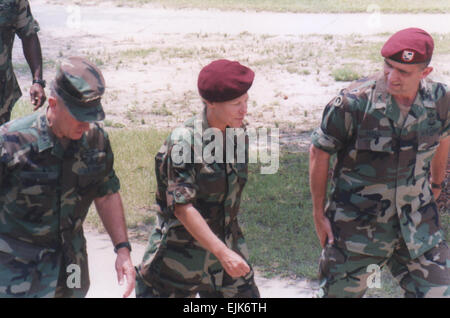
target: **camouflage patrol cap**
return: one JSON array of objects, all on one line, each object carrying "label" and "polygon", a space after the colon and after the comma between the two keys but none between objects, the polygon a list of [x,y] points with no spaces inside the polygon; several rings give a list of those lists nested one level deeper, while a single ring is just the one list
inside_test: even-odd
[{"label": "camouflage patrol cap", "polygon": [[79,121],[84,122],[91,122],[103,120],[106,117],[101,104],[101,97],[105,90],[105,82],[101,71],[92,63],[80,57],[71,57],[61,62],[57,69],[56,77],[52,83],[52,88],[61,99],[73,117]]}]

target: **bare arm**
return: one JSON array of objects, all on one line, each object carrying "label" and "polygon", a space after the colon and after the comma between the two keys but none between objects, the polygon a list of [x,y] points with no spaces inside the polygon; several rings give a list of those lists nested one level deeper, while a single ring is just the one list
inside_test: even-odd
[{"label": "bare arm", "polygon": [[216,256],[228,274],[233,277],[240,277],[246,275],[250,270],[250,268],[245,260],[238,254],[227,247],[212,231],[202,216],[192,204],[185,204],[183,205],[176,205],[175,210],[175,215],[195,239],[207,250]]},{"label": "bare arm", "polygon": [[[114,193],[94,200],[95,205],[100,218],[114,245],[115,245],[121,242],[128,241],[127,231],[122,201],[119,193]],[[117,256],[115,265],[119,283],[121,286],[123,282],[123,276],[125,276],[127,281],[127,286],[125,291],[123,297],[128,297],[134,288],[135,282],[135,271],[130,256],[130,251],[126,248],[120,248],[117,252]]]},{"label": "bare arm", "polygon": [[309,172],[310,188],[313,204],[313,214],[316,230],[316,232],[322,247],[326,245],[328,239],[328,244],[333,244],[334,240],[330,223],[324,212],[325,208],[326,192],[328,179],[328,175],[330,155],[328,153],[321,150],[312,145],[310,146],[310,163]]},{"label": "bare arm", "polygon": [[[42,63],[42,55],[40,43],[39,39],[36,33],[27,37],[22,38],[23,53],[31,70],[33,80],[42,79],[43,70]],[[30,89],[30,93],[31,103],[35,106],[34,111],[38,108],[43,105],[46,99],[45,92],[42,86],[38,83],[32,85]]]},{"label": "bare arm", "polygon": [[[440,143],[433,158],[431,162],[431,182],[438,184],[440,184],[444,181],[447,163],[450,146],[450,136],[440,141]],[[433,193],[436,199],[440,197],[441,189],[432,188]]]}]

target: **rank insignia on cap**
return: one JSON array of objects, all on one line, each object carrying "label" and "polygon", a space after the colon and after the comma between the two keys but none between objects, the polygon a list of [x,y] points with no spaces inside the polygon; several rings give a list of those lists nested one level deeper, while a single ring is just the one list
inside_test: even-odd
[{"label": "rank insignia on cap", "polygon": [[405,62],[409,62],[413,60],[414,58],[415,52],[407,50],[404,50],[402,54],[402,60]]}]

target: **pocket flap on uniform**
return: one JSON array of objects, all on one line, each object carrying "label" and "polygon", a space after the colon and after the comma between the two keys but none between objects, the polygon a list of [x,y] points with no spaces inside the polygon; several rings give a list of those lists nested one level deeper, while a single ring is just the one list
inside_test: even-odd
[{"label": "pocket flap on uniform", "polygon": [[82,155],[82,163],[78,165],[73,170],[76,174],[81,175],[85,175],[96,174],[100,173],[106,169],[106,162],[105,164],[106,156],[106,152],[95,150],[87,151]]},{"label": "pocket flap on uniform", "polygon": [[27,195],[43,195],[47,193],[51,190],[49,186],[43,185],[34,185],[29,187],[23,188],[20,191],[20,193]]},{"label": "pocket flap on uniform", "polygon": [[38,261],[44,252],[55,252],[54,249],[35,246],[29,243],[6,236],[7,235],[0,234],[0,252],[5,253],[20,259],[32,261]]},{"label": "pocket flap on uniform", "polygon": [[58,177],[58,173],[53,171],[21,171],[20,174],[21,179],[34,180],[38,183],[46,183],[47,180],[50,183],[57,179]]},{"label": "pocket flap on uniform", "polygon": [[387,152],[392,153],[393,145],[393,141],[391,132],[376,130],[361,130],[358,134],[357,140],[356,141],[355,146],[357,150],[362,150],[380,152]]},{"label": "pocket flap on uniform", "polygon": [[439,136],[440,135],[437,134],[433,135],[419,135],[418,142],[418,151],[431,151],[435,150],[438,147],[439,143]]}]

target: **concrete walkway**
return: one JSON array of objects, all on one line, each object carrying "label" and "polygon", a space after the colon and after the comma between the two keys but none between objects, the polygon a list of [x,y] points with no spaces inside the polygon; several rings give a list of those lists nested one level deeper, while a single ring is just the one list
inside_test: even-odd
[{"label": "concrete walkway", "polygon": [[32,10],[42,29],[58,34],[76,34],[85,33],[93,35],[103,35],[107,34],[119,38],[125,36],[140,36],[144,37],[158,33],[217,33],[238,34],[242,32],[247,32],[257,34],[281,35],[332,34],[336,35],[357,34],[367,35],[396,31],[400,29],[413,26],[422,28],[429,32],[436,33],[450,33],[450,14],[382,14],[372,9],[372,13],[354,14],[309,14],[287,13],[253,12],[185,9],[179,10],[154,8],[149,6],[141,8],[134,8],[107,6],[74,6],[50,5],[41,0],[35,0],[32,5]]},{"label": "concrete walkway", "polygon": [[[116,274],[114,266],[116,255],[113,250],[112,244],[107,234],[101,234],[95,231],[89,230],[85,232],[87,243],[89,267],[91,282],[90,290],[87,295],[88,298],[121,298],[126,286],[119,286],[117,280]],[[304,280],[291,280],[277,277],[269,279],[262,277],[258,271],[255,272],[256,282],[260,291],[261,297],[266,298],[311,298],[317,288],[317,284]],[[145,249],[145,245],[132,242],[132,248],[133,250],[131,254],[133,264],[136,265],[140,263]],[[135,298],[134,290],[129,298]]]}]

